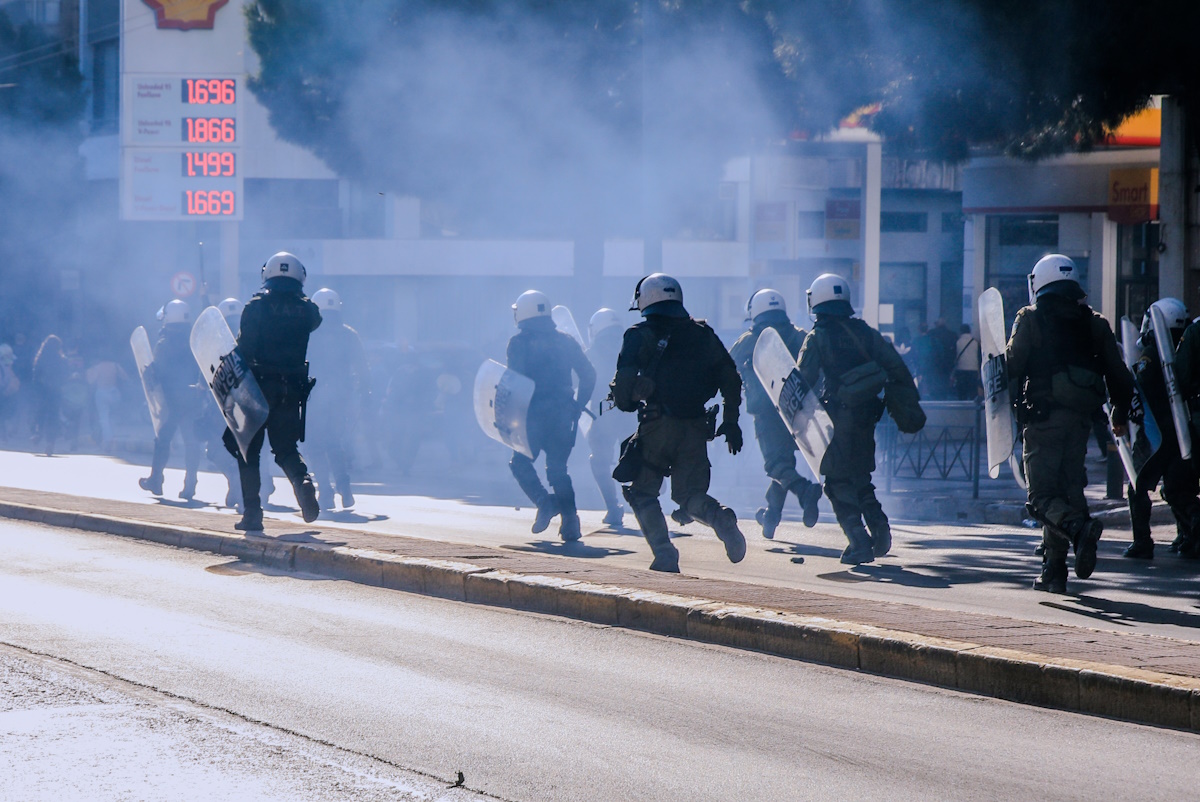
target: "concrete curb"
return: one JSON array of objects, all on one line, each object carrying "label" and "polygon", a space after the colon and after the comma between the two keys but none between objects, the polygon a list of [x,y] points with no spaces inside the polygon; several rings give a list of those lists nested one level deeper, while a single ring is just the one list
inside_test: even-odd
[{"label": "concrete curb", "polygon": [[1034,705],[1200,732],[1200,679],[1082,661],[1067,660],[884,629],[873,626],[676,595],[589,583],[565,578],[519,574],[461,562],[420,558],[313,543],[291,543],[264,536],[232,534],[0,501],[0,517],[134,538],[228,556],[289,571],[311,573],[385,588],[455,600],[559,616],[840,667]]}]

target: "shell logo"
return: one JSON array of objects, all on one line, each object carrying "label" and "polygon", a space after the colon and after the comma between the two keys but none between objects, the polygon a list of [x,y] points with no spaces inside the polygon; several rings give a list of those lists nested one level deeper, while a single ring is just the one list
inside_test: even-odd
[{"label": "shell logo", "polygon": [[216,11],[227,4],[229,0],[142,0],[155,11],[156,27],[160,29],[177,29],[181,30],[200,29],[213,29]]}]

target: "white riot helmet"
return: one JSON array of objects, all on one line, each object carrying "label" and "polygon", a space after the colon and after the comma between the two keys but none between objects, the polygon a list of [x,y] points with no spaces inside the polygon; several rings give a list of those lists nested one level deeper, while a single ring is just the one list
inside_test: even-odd
[{"label": "white riot helmet", "polygon": [[748,320],[752,321],[761,314],[771,311],[781,311],[786,313],[786,306],[782,294],[773,289],[765,288],[757,291],[750,298],[747,305]]},{"label": "white riot helmet", "polygon": [[240,315],[243,309],[244,305],[239,299],[231,297],[225,299],[216,305],[218,309],[226,320]]},{"label": "white riot helmet", "polygon": [[540,291],[530,290],[521,294],[512,306],[515,320],[518,324],[525,320],[536,317],[551,317],[551,305],[546,295]]},{"label": "white riot helmet", "polygon": [[1079,285],[1079,277],[1077,267],[1073,260],[1062,254],[1051,254],[1041,258],[1035,265],[1028,278],[1030,303],[1033,303],[1046,287],[1061,281],[1072,281]]},{"label": "white riot helmet", "polygon": [[302,286],[306,278],[306,270],[303,264],[295,255],[288,252],[279,252],[272,256],[264,265],[262,269],[262,278],[264,282],[269,279],[279,277],[291,278],[297,280]]},{"label": "white riot helmet", "polygon": [[342,312],[342,303],[339,294],[334,290],[327,288],[322,288],[312,295],[311,299],[318,307],[323,312],[331,311],[338,312]]},{"label": "white riot helmet", "polygon": [[643,312],[650,306],[665,301],[677,301],[681,303],[683,299],[681,286],[677,280],[670,276],[662,273],[655,273],[642,278],[636,286],[631,305],[629,310]]},{"label": "white riot helmet", "polygon": [[601,308],[590,317],[589,326],[589,339],[594,341],[598,333],[604,330],[615,326],[620,327],[622,322],[617,312],[608,308]]},{"label": "white riot helmet", "polygon": [[[1170,330],[1184,330],[1189,324],[1189,316],[1186,308],[1181,300],[1174,298],[1164,298],[1152,303],[1151,309],[1158,308],[1161,312]],[[1145,335],[1152,330],[1151,312],[1149,308],[1143,318],[1140,335]]]},{"label": "white riot helmet", "polygon": [[841,276],[831,273],[825,273],[818,276],[806,292],[808,310],[810,314],[815,314],[814,309],[822,304],[834,301],[845,301],[847,305],[851,303],[851,289],[849,283]]},{"label": "white riot helmet", "polygon": [[191,322],[191,313],[189,305],[184,301],[176,299],[167,303],[163,309],[162,321],[165,325]]}]

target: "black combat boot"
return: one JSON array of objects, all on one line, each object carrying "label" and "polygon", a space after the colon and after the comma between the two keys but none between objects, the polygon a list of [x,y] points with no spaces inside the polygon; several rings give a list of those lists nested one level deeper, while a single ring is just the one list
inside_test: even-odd
[{"label": "black combat boot", "polygon": [[623,528],[624,507],[618,503],[608,508],[607,512],[603,519],[605,525],[615,529],[619,529]]},{"label": "black combat boot", "polygon": [[727,556],[731,563],[737,563],[744,559],[746,552],[745,538],[738,525],[736,513],[732,509],[722,506],[712,497],[706,497],[699,506],[699,512],[689,509],[693,518],[713,528],[714,532],[724,545]]},{"label": "black combat boot", "polygon": [[190,501],[194,499],[196,490],[197,480],[196,475],[190,475],[185,478],[184,487],[179,494],[179,498],[186,501]]},{"label": "black combat boot", "polygon": [[1065,594],[1068,571],[1065,555],[1057,555],[1053,556],[1043,556],[1043,564],[1041,572],[1033,584],[1033,589],[1058,594]]},{"label": "black combat boot", "polygon": [[[803,523],[806,527],[813,528],[819,520],[819,501],[823,494],[821,485],[817,482],[807,482],[803,480],[794,484],[791,489],[795,493],[803,511]],[[805,488],[800,486],[806,484]]]},{"label": "black combat boot", "polygon": [[875,556],[871,539],[865,527],[860,524],[856,527],[851,527],[846,533],[849,544],[843,552],[840,559],[841,564],[856,565],[874,562]]},{"label": "black combat boot", "polygon": [[297,501],[300,507],[303,520],[307,523],[316,520],[320,513],[320,507],[317,497],[317,490],[311,475],[305,475],[298,481],[293,483]]},{"label": "black combat boot", "polygon": [[148,477],[139,479],[138,483],[141,488],[157,496],[162,496],[163,479],[162,474],[153,474]]},{"label": "black combat boot", "polygon": [[774,534],[782,517],[768,508],[759,508],[755,515],[756,522],[762,527],[762,536],[769,540],[774,538]]},{"label": "black combat boot", "polygon": [[1135,538],[1131,544],[1124,550],[1123,557],[1133,559],[1144,559],[1149,560],[1153,559],[1154,553],[1154,540],[1147,538]]},{"label": "black combat boot", "polygon": [[233,526],[240,531],[254,531],[261,532],[263,529],[263,512],[261,508],[257,508],[251,509],[247,508],[244,512],[242,518]]},{"label": "black combat boot", "polygon": [[531,532],[535,534],[539,534],[547,529],[550,523],[555,516],[560,514],[560,506],[558,498],[553,494],[547,494],[538,502],[535,520],[531,527]]},{"label": "black combat boot", "polygon": [[641,498],[632,493],[628,487],[624,487],[622,491],[653,554],[653,559],[649,570],[672,573],[679,573],[679,552],[671,542],[665,517],[657,498]]},{"label": "black combat boot", "polygon": [[1075,575],[1081,579],[1088,579],[1092,574],[1096,566],[1097,556],[1097,547],[1101,537],[1103,529],[1102,523],[1098,520],[1093,518],[1087,518],[1077,523],[1069,533],[1072,537],[1075,554]]},{"label": "black combat boot", "polygon": [[579,541],[582,537],[580,520],[577,513],[572,512],[570,513],[563,513],[560,522],[559,534],[563,542],[568,542]]}]

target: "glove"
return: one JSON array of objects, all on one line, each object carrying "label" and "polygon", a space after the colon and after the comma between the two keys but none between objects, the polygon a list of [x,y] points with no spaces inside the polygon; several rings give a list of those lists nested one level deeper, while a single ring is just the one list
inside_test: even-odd
[{"label": "glove", "polygon": [[730,453],[734,455],[738,454],[743,446],[743,435],[739,425],[736,421],[726,420],[716,431],[716,436],[724,436]]}]

